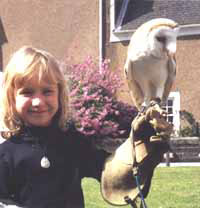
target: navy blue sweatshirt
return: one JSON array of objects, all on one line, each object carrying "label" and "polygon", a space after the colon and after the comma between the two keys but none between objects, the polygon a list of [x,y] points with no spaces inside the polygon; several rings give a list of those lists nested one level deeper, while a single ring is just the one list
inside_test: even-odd
[{"label": "navy blue sweatshirt", "polygon": [[[28,208],[79,208],[84,207],[84,201],[81,186],[81,179],[84,177],[92,177],[99,180],[105,159],[109,154],[101,150],[95,149],[87,139],[72,127],[71,127],[65,133],[54,127],[42,128],[33,127],[31,128],[26,128],[21,134],[12,137],[0,145],[0,202],[7,204],[13,204]],[[50,168],[45,168],[41,167],[41,160],[44,156],[47,157],[50,163]]]}]

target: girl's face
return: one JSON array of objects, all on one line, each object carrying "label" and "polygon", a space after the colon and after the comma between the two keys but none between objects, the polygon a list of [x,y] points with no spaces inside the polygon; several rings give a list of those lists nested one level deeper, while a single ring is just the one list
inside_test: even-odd
[{"label": "girl's face", "polygon": [[55,84],[50,83],[44,80],[43,80],[39,82],[37,76],[32,76],[34,77],[27,81],[21,86],[15,90],[15,107],[19,117],[23,120],[26,125],[31,126],[38,126],[45,127],[50,125],[54,116],[58,110],[59,106],[58,95],[59,93],[58,86]]}]

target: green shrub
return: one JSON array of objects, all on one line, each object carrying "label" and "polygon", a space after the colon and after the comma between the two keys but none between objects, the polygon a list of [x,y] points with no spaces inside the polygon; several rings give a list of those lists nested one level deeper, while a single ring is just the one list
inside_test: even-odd
[{"label": "green shrub", "polygon": [[71,104],[74,110],[74,117],[76,124],[77,129],[86,135],[95,138],[101,138],[110,137],[114,138],[121,137],[126,137],[129,133],[131,125],[131,122],[137,113],[136,108],[118,100],[116,94],[122,85],[122,82],[119,75],[115,72],[112,72],[109,68],[109,63],[108,59],[103,62],[101,67],[93,61],[91,57],[89,57],[82,63],[73,65],[68,68],[68,75],[70,82],[70,94],[72,99]]}]

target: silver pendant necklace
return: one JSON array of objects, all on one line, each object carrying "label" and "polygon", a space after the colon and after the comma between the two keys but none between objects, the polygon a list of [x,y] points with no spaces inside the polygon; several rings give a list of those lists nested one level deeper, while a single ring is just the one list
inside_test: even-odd
[{"label": "silver pendant necklace", "polygon": [[47,147],[45,144],[43,151],[44,149],[44,155],[41,160],[40,165],[41,163],[41,167],[46,169],[50,167],[50,162],[47,156]]},{"label": "silver pendant necklace", "polygon": [[[43,145],[39,143],[40,138],[32,136],[31,139],[32,137],[32,141],[35,141],[35,145],[32,146],[35,146],[36,145],[41,148],[41,152],[42,151],[44,156],[42,157],[40,163],[41,167],[46,169],[50,167],[50,165],[51,165],[49,160],[47,156],[46,157],[47,153],[47,147],[44,143]],[[29,139],[30,141],[30,136],[26,136],[26,134],[24,138],[28,141]],[[30,134],[30,135],[32,134],[31,131],[30,131],[28,135]]]},{"label": "silver pendant necklace", "polygon": [[41,167],[44,168],[49,168],[50,167],[50,163],[49,159],[45,156],[43,156],[41,160]]}]

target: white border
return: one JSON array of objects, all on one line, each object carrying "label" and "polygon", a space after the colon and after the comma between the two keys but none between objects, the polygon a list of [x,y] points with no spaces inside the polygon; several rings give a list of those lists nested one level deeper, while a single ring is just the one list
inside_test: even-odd
[{"label": "white border", "polygon": [[[120,28],[115,28],[115,0],[110,0],[110,42],[117,42],[130,40],[130,39],[132,35],[135,30],[120,30]],[[178,34],[179,38],[181,36],[196,35],[200,34],[200,24],[192,24],[188,25],[183,25],[180,27],[179,36]]]},{"label": "white border", "polygon": [[170,92],[168,99],[173,99],[173,118],[174,118],[173,122],[175,133],[175,135],[179,135],[178,134],[180,130],[180,92],[176,91],[177,92]]}]

